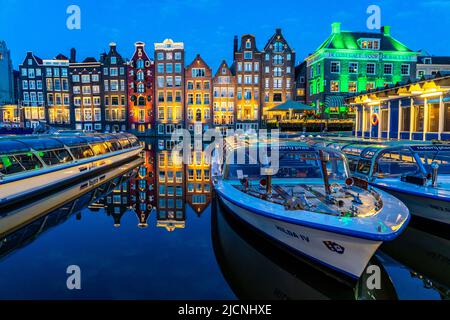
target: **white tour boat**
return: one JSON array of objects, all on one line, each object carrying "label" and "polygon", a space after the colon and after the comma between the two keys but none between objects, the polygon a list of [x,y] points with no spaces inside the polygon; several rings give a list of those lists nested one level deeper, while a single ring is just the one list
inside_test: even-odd
[{"label": "white tour boat", "polygon": [[339,149],[347,155],[351,172],[356,177],[367,180],[373,186],[385,190],[402,200],[408,207],[413,215],[441,223],[450,224],[450,145],[442,144],[413,144],[409,142],[405,143],[399,142],[387,142],[379,145],[351,144],[340,145],[340,143],[328,146]]},{"label": "white tour boat", "polygon": [[[359,278],[371,258],[382,242],[394,239],[402,232],[409,219],[409,211],[403,203],[394,197],[382,191],[354,185],[354,180],[348,176],[348,166],[344,155],[340,151],[318,147],[310,147],[305,144],[280,142],[278,168],[268,168],[265,160],[253,159],[253,155],[258,153],[249,150],[264,147],[261,143],[251,145],[247,148],[240,146],[228,148],[222,165],[217,151],[214,156],[212,169],[214,186],[220,200],[231,212],[251,226],[295,252],[300,253],[320,263],[354,278]],[[234,164],[235,153],[243,152],[240,148],[246,149],[245,164]]]},{"label": "white tour boat", "polygon": [[93,134],[71,135],[59,134],[57,135],[33,136],[19,136],[0,138],[0,208],[4,207],[38,194],[58,187],[62,185],[120,164],[133,159],[142,151],[142,147],[137,138],[130,134]]}]

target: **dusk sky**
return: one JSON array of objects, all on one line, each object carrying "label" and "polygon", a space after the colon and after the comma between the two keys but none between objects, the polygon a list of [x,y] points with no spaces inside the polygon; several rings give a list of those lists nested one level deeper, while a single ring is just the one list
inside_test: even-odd
[{"label": "dusk sky", "polygon": [[[60,52],[68,56],[71,47],[77,48],[77,59],[82,60],[89,55],[99,58],[100,53],[108,49],[108,44],[112,41],[117,43],[119,52],[128,59],[133,53],[134,43],[139,40],[146,42],[148,53],[153,57],[153,42],[161,42],[166,38],[185,42],[186,64],[190,63],[197,53],[201,54],[209,65],[215,70],[223,58],[231,62],[234,35],[249,33],[256,35],[258,49],[262,49],[277,27],[282,28],[285,36],[297,53],[297,61],[301,61],[318,47],[330,35],[332,22],[341,21],[343,30],[366,31],[367,7],[372,4],[380,5],[382,24],[392,26],[392,35],[413,50],[425,49],[433,55],[450,55],[450,20],[448,16],[450,9],[450,0],[370,1],[351,0],[329,1],[314,1],[292,0],[288,1],[196,0],[179,0],[139,1],[117,0],[102,1],[86,0],[57,1],[43,0],[0,0],[0,40],[5,40],[11,51],[15,68],[23,61],[26,51],[32,51],[41,58],[53,58]],[[66,8],[73,3],[81,8],[81,30],[69,30],[66,26]]]}]

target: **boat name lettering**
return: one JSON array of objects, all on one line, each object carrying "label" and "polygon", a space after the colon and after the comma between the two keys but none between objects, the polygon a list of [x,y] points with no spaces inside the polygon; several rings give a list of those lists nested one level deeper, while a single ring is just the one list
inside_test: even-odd
[{"label": "boat name lettering", "polygon": [[324,245],[331,251],[339,254],[343,254],[345,250],[345,248],[344,247],[332,241],[323,241]]},{"label": "boat name lettering", "polygon": [[309,237],[301,234],[297,234],[297,233],[284,228],[276,225],[277,230],[278,230],[284,233],[289,236],[299,239],[300,239],[306,242],[310,242],[310,241]]},{"label": "boat name lettering", "polygon": [[316,151],[315,149],[307,146],[280,146],[279,149],[279,151],[307,151],[312,152]]},{"label": "boat name lettering", "polygon": [[436,205],[430,204],[430,208],[437,210],[439,210],[445,212],[450,212],[450,208],[438,206]]},{"label": "boat name lettering", "polygon": [[411,149],[413,151],[450,151],[450,146],[449,146],[431,145],[429,146],[412,146]]}]

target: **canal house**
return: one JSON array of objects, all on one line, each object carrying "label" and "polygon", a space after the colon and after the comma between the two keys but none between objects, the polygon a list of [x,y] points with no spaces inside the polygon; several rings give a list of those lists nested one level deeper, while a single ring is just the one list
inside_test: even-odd
[{"label": "canal house", "polygon": [[346,99],[347,104],[355,108],[356,112],[355,131],[355,137],[428,141],[433,140],[450,140],[450,72],[442,72],[431,78],[423,78],[416,82],[400,84],[358,94]]},{"label": "canal house", "polygon": [[336,119],[343,119],[354,118],[354,110],[345,105],[345,98],[352,95],[401,82],[414,81],[416,75],[417,53],[399,41],[391,35],[391,28],[387,26],[382,27],[380,32],[358,32],[341,30],[341,24],[337,22],[332,24],[332,33],[317,50],[306,58],[306,75],[307,79],[306,92],[306,102],[310,105],[314,105],[323,118]]}]

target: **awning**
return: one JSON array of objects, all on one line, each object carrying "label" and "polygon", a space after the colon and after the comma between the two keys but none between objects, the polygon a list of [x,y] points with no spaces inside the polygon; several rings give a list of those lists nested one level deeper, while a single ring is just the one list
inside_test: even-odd
[{"label": "awning", "polygon": [[325,100],[325,107],[331,108],[336,107],[341,107],[345,106],[345,97],[343,96],[327,96]]},{"label": "awning", "polygon": [[295,101],[288,101],[284,103],[274,107],[267,111],[270,111],[268,112],[277,111],[288,111],[292,110],[293,112],[312,111],[316,110],[315,106],[311,106]]}]

